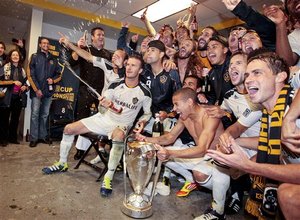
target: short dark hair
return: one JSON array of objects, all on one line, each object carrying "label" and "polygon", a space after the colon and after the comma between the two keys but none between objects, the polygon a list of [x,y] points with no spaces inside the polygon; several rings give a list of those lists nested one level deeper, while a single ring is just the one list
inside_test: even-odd
[{"label": "short dark hair", "polygon": [[140,61],[140,66],[143,70],[144,66],[144,62],[143,57],[139,54],[134,53],[128,56],[128,60],[129,59],[131,58],[136,59]]},{"label": "short dark hair", "polygon": [[241,51],[238,51],[236,52],[231,55],[229,60],[231,60],[234,56],[239,55],[245,56],[247,59],[248,55],[247,54]]},{"label": "short dark hair", "polygon": [[6,50],[6,46],[4,42],[0,41],[0,44],[2,44],[4,48],[4,50]]},{"label": "short dark hair", "polygon": [[128,59],[128,55],[124,48],[117,48],[116,52],[118,50],[124,52],[125,55],[124,60],[127,60]]},{"label": "short dark hair", "polygon": [[289,67],[284,59],[274,52],[268,49],[264,48],[259,48],[249,53],[247,63],[248,64],[254,60],[260,60],[266,63],[273,73],[275,75],[281,72],[286,72],[288,76],[287,77],[285,80],[285,83],[288,83],[290,72]]},{"label": "short dark hair", "polygon": [[203,29],[206,29],[207,28],[212,30],[213,32],[212,36],[219,35],[219,33],[214,27],[210,26],[207,26]]},{"label": "short dark hair", "polygon": [[195,103],[199,102],[196,100],[198,100],[197,96],[196,91],[193,90],[193,89],[186,87],[187,88],[182,88],[176,91],[173,95],[173,97],[176,96],[181,96],[181,99],[184,100],[188,100],[189,98],[193,100],[194,104]]},{"label": "short dark hair", "polygon": [[104,32],[104,29],[101,27],[95,27],[91,29],[91,35],[94,36],[96,30],[100,30]]},{"label": "short dark hair", "polygon": [[228,48],[228,43],[227,38],[223,37],[225,36],[219,35],[215,35],[213,36],[209,39],[208,43],[211,41],[216,41],[222,44],[223,46]]},{"label": "short dark hair", "polygon": [[181,25],[177,27],[175,34],[177,37],[177,30],[182,28],[183,29],[187,32],[188,36],[190,36],[190,31],[185,25]]},{"label": "short dark hair", "polygon": [[184,79],[185,82],[185,79],[190,78],[192,78],[196,80],[197,84],[198,85],[196,85],[198,89],[201,85],[201,81],[200,78],[195,75],[187,75]]},{"label": "short dark hair", "polygon": [[45,37],[40,37],[39,41],[39,45],[42,41],[43,40],[45,39],[49,41],[49,39]]}]

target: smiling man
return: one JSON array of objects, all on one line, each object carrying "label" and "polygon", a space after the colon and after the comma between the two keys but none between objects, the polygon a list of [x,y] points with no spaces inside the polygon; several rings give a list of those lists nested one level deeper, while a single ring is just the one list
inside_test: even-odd
[{"label": "smiling man", "polygon": [[224,98],[226,92],[233,88],[228,72],[229,63],[228,48],[228,44],[227,39],[220,35],[210,37],[207,48],[207,56],[212,66],[212,68],[208,74],[209,76],[209,83],[211,86],[211,91],[206,94],[207,99],[209,104],[214,104],[221,105]]},{"label": "smiling man", "polygon": [[[154,143],[161,145],[167,146],[174,143],[183,130],[186,128],[195,141],[196,146],[192,146],[168,147],[167,148],[159,147],[158,158],[163,161],[170,160],[165,165],[171,169],[175,168],[174,164],[176,164],[176,172],[182,173],[184,171],[192,170],[194,178],[200,185],[213,190],[213,201],[210,208],[201,216],[196,219],[207,219],[207,216],[214,216],[218,219],[224,219],[224,205],[226,192],[229,186],[229,176],[215,167],[211,158],[205,156],[207,149],[215,148],[216,142],[223,129],[219,119],[208,117],[205,109],[197,103],[197,93],[190,88],[182,88],[174,93],[172,100],[174,106],[173,110],[179,114],[179,118],[176,125],[170,132],[159,137],[146,137],[137,133],[137,138],[142,141]],[[219,180],[223,180],[227,177],[227,181],[223,182]]]},{"label": "smiling man", "polygon": [[[208,155],[220,162],[255,175],[257,175],[254,179],[252,192],[249,193],[250,197],[246,205],[246,210],[253,215],[261,218],[261,214],[274,218],[277,209],[277,192],[279,204],[286,219],[298,219],[300,212],[300,176],[299,167],[300,159],[299,154],[292,152],[282,145],[280,139],[281,129],[283,116],[288,106],[292,100],[293,91],[287,83],[289,73],[289,69],[286,63],[275,53],[261,49],[250,54],[248,58],[245,85],[252,102],[262,104],[264,108],[262,119],[257,158],[256,162],[251,161],[247,157],[240,149],[235,141],[231,138],[231,154],[225,154],[215,151],[209,151]],[[277,190],[278,181],[282,183]],[[287,164],[283,166],[280,162]],[[280,160],[284,157],[284,161]]]},{"label": "smiling man", "polygon": [[252,30],[247,30],[247,32],[241,37],[242,51],[247,54],[248,54],[253,51],[262,47],[262,42],[259,36],[256,31]]}]

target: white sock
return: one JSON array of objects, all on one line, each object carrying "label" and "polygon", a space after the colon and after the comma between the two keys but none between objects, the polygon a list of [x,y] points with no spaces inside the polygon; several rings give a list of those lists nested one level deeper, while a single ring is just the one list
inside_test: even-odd
[{"label": "white sock", "polygon": [[121,159],[123,153],[124,147],[124,142],[116,141],[112,141],[112,148],[109,155],[108,168],[108,170],[105,175],[104,178],[108,178],[111,180],[112,180],[116,169]]},{"label": "white sock", "polygon": [[63,134],[63,137],[60,144],[60,158],[59,162],[65,163],[67,162],[67,158],[70,150],[72,146],[74,139],[74,135],[71,135]]}]

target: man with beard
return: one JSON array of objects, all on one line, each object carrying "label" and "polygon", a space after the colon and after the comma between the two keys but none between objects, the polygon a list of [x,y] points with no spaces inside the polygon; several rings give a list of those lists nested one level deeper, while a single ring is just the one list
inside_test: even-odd
[{"label": "man with beard", "polygon": [[248,54],[254,50],[255,50],[262,47],[262,42],[259,35],[253,30],[247,30],[245,34],[242,36],[241,41],[242,47],[242,51],[247,54]]},{"label": "man with beard", "polygon": [[[80,72],[80,77],[91,86],[100,94],[101,94],[104,84],[104,71],[98,67],[94,67],[93,64],[82,58],[77,53],[73,52],[69,62],[73,66],[79,64]],[[86,36],[81,37],[77,44],[77,46],[82,48],[90,52],[94,56],[101,57],[111,61],[112,54],[108,50],[104,49],[104,45],[105,41],[104,36],[104,30],[100,27],[96,27],[91,30],[91,38],[92,42],[91,45],[87,45]],[[79,87],[77,105],[77,110],[76,119],[78,120],[87,117],[91,115],[91,109],[90,111],[92,105],[98,106],[99,101],[90,93],[88,91],[87,87],[82,83],[80,83]],[[84,152],[78,149],[77,152],[74,156],[74,159],[77,160],[81,158]]]},{"label": "man with beard", "polygon": [[286,11],[289,16],[293,31],[288,35],[286,31],[287,29],[287,19],[284,13],[279,6],[274,5],[264,8],[264,12],[266,16],[276,24],[276,51],[280,56],[284,58],[290,67],[291,66],[296,65],[300,67],[300,62],[299,58],[300,54],[300,45],[299,41],[300,37],[300,2],[297,0],[285,0],[285,7]]},{"label": "man with beard", "polygon": [[[225,153],[209,150],[207,154],[219,162],[254,175],[253,180],[253,192],[248,194],[251,198],[251,205],[247,211],[260,219],[267,218],[265,217],[261,218],[262,213],[273,219],[274,219],[277,205],[277,193],[280,207],[286,219],[298,219],[300,214],[300,176],[299,167],[300,159],[299,154],[288,149],[281,143],[280,138],[282,122],[283,117],[288,108],[288,106],[292,100],[293,91],[288,84],[289,69],[284,60],[274,53],[260,49],[249,55],[246,73],[245,86],[252,102],[262,104],[264,108],[261,123],[261,128],[256,162],[250,160],[239,147],[232,137]],[[296,120],[296,127],[300,126],[299,120]],[[280,182],[278,190],[276,184],[276,180]]]},{"label": "man with beard", "polygon": [[196,45],[194,41],[192,39],[188,38],[182,41],[179,45],[179,51],[176,53],[175,58],[175,63],[177,63],[178,70],[180,78],[181,84],[184,81],[185,77],[189,75],[193,75],[197,76],[197,72],[202,72],[203,66],[203,65],[196,55],[195,53],[196,49]]},{"label": "man with beard", "polygon": [[200,59],[206,68],[211,69],[211,66],[208,60],[207,55],[207,44],[209,40],[212,36],[217,35],[218,33],[216,29],[210,26],[206,26],[202,31],[201,34],[198,38],[198,55]]},{"label": "man with beard", "polygon": [[229,57],[228,54],[228,44],[226,40],[223,36],[218,35],[212,37],[209,41],[207,47],[207,56],[212,66],[212,68],[208,74],[209,83],[211,86],[211,91],[204,93],[207,99],[209,104],[217,105],[221,105],[224,98],[226,92],[233,88],[230,79],[228,72]]},{"label": "man with beard", "polygon": [[145,62],[146,64],[145,69],[141,77],[141,81],[145,83],[150,89],[152,96],[152,105],[151,107],[152,117],[146,126],[145,131],[151,134],[152,132],[152,128],[155,118],[155,114],[158,113],[162,122],[164,119],[164,131],[169,131],[174,125],[176,119],[167,117],[167,114],[172,111],[172,96],[174,92],[178,89],[176,85],[180,85],[179,77],[177,71],[173,70],[166,72],[163,67],[163,59],[165,55],[165,45],[159,40],[153,40],[148,43],[148,48],[144,57]]}]

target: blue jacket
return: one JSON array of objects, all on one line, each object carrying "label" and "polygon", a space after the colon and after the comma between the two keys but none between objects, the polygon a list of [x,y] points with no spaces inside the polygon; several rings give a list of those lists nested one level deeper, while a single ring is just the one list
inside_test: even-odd
[{"label": "blue jacket", "polygon": [[27,73],[27,77],[30,84],[30,98],[35,97],[36,97],[36,91],[41,90],[43,94],[43,97],[47,97],[48,98],[52,96],[55,90],[55,88],[51,91],[49,91],[49,86],[47,80],[49,78],[53,79],[53,86],[61,80],[61,74],[63,71],[63,67],[49,52],[47,56],[46,53],[40,51],[38,52],[33,54],[31,57],[28,68]]}]

